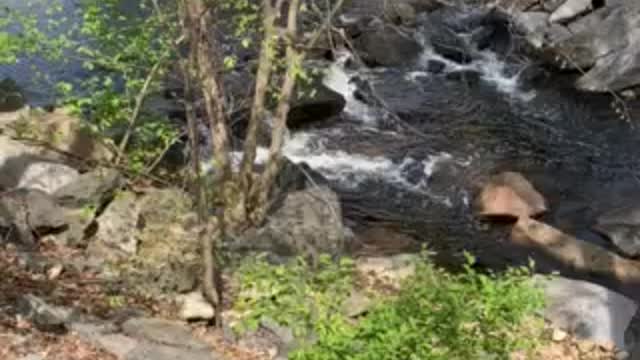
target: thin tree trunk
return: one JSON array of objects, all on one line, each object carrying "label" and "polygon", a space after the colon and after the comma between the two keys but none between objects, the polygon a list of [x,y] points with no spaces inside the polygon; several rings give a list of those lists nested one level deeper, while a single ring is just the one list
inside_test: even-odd
[{"label": "thin tree trunk", "polygon": [[[222,88],[217,78],[216,68],[209,56],[217,54],[214,50],[215,46],[211,44],[208,34],[210,30],[210,15],[209,10],[205,9],[201,0],[183,0],[184,22],[183,26],[190,42],[189,68],[185,69],[188,86],[193,90],[191,81],[192,77],[191,71],[196,72],[198,83],[203,92],[214,148],[214,155],[217,167],[219,188],[223,189],[230,176],[229,147],[227,126],[225,117]],[[216,312],[216,325],[221,326],[222,322],[220,314],[221,298],[222,294],[218,291],[221,287],[219,273],[220,273],[215,248],[215,244],[225,237],[225,221],[223,212],[217,219],[208,219],[203,201],[203,189],[199,184],[196,191],[201,200],[198,205],[199,220],[202,221],[199,235],[201,240],[202,262],[204,267],[202,285],[203,292],[208,301],[213,305]],[[198,175],[200,171],[195,119],[192,110],[190,124],[190,132],[192,136],[192,155],[194,162],[194,172]]]},{"label": "thin tree trunk", "polygon": [[252,221],[256,224],[261,223],[266,215],[266,207],[271,188],[281,167],[282,159],[282,149],[287,128],[286,123],[291,99],[296,82],[296,75],[301,69],[303,54],[298,52],[295,47],[295,41],[297,37],[297,17],[301,0],[291,0],[289,7],[287,24],[286,39],[287,43],[286,52],[287,68],[281,88],[280,98],[277,107],[271,135],[271,141],[268,161],[265,169],[261,176],[258,186],[252,189],[251,199],[257,199],[255,207],[251,215]]},{"label": "thin tree trunk", "polygon": [[251,185],[250,181],[256,156],[257,140],[257,133],[260,122],[264,120],[265,108],[265,102],[273,64],[273,54],[275,50],[277,32],[274,24],[279,9],[273,7],[270,0],[263,0],[263,36],[256,79],[253,103],[252,106],[244,144],[244,152],[240,171],[241,191],[248,193]]}]

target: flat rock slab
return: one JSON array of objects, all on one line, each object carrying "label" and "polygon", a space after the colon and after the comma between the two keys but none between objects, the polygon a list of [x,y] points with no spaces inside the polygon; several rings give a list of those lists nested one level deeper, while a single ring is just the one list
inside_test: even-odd
[{"label": "flat rock slab", "polygon": [[124,360],[216,360],[223,358],[212,351],[204,349],[196,349],[178,348],[169,346],[146,343],[141,343],[123,357]]},{"label": "flat rock slab", "polygon": [[122,329],[125,334],[135,338],[148,340],[155,343],[193,349],[206,349],[209,345],[195,338],[188,327],[178,322],[161,319],[151,318],[132,318],[122,324]]},{"label": "flat rock slab", "polygon": [[559,277],[554,277],[548,280],[541,277],[537,279],[541,282],[545,294],[547,303],[543,316],[556,327],[575,334],[579,338],[589,340],[599,343],[613,343],[620,349],[630,349],[634,344],[625,343],[625,333],[638,307],[635,302],[624,296],[598,285],[592,283]]}]

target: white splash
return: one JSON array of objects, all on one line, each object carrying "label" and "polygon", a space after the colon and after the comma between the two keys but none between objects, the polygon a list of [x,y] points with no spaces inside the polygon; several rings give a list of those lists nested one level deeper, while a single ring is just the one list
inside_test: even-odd
[{"label": "white splash", "polygon": [[337,56],[337,60],[329,67],[323,80],[324,85],[342,95],[346,102],[344,110],[346,114],[351,115],[354,119],[370,125],[375,125],[380,114],[373,108],[355,98],[354,93],[358,87],[350,81],[354,75],[345,68],[345,63],[350,59],[351,55],[347,53],[342,53]]}]

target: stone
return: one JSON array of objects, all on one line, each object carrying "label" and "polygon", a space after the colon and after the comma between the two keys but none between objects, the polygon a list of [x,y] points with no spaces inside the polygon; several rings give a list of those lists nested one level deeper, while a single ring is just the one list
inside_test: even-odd
[{"label": "stone", "polygon": [[543,8],[546,12],[551,13],[552,13],[556,10],[562,5],[565,0],[544,0],[542,3]]},{"label": "stone", "polygon": [[121,326],[124,334],[137,339],[143,339],[153,343],[171,346],[193,349],[206,349],[208,345],[194,337],[190,329],[183,324],[178,322],[157,318],[133,318],[124,322]]},{"label": "stone", "polygon": [[[42,169],[47,164],[62,164],[62,157],[42,147],[29,146],[23,143],[16,141],[5,136],[0,136],[0,191],[12,189],[19,187],[25,173],[29,172],[31,178],[35,174],[41,173],[38,169]],[[35,169],[28,170],[32,165]]]},{"label": "stone", "polygon": [[26,294],[19,299],[17,305],[18,313],[25,319],[30,321],[39,329],[46,331],[64,331],[66,322],[74,315],[73,310],[62,307],[53,306],[47,303],[42,299],[32,294]]},{"label": "stone", "polygon": [[353,41],[355,49],[365,62],[371,66],[381,66],[394,67],[398,66],[409,65],[417,60],[422,50],[421,46],[410,36],[393,27],[385,25],[375,27],[371,27],[363,30],[362,34]]},{"label": "stone", "polygon": [[62,108],[58,108],[51,112],[29,111],[19,118],[9,126],[11,130],[10,134],[18,138],[23,138],[44,143],[60,152],[64,153],[77,160],[96,162],[108,162],[113,158],[113,154],[106,145],[102,143],[97,135],[93,133],[83,124],[81,119]]},{"label": "stone", "polygon": [[484,186],[476,200],[476,206],[480,216],[512,217],[516,218],[523,217],[531,217],[539,215],[547,211],[546,201],[544,198],[522,174],[514,172],[505,172],[492,176]]},{"label": "stone", "polygon": [[566,331],[559,329],[553,329],[552,336],[552,340],[556,342],[560,342],[565,340],[568,336],[568,334]]},{"label": "stone", "polygon": [[336,193],[325,186],[320,187],[291,192],[287,194],[281,204],[268,217],[267,224],[258,231],[253,239],[247,239],[248,243],[243,245],[252,247],[256,250],[265,250],[283,256],[311,256],[315,261],[320,254],[338,255],[343,252],[348,235],[348,231],[343,224],[341,207]]},{"label": "stone", "polygon": [[28,164],[21,175],[16,187],[21,188],[28,188],[41,190],[49,194],[52,194],[67,185],[73,182],[78,178],[79,174],[75,169],[63,164],[51,162],[34,162]]},{"label": "stone", "polygon": [[24,106],[26,101],[21,89],[13,79],[9,78],[4,78],[0,83],[0,112],[12,112],[18,110]]},{"label": "stone", "polygon": [[[92,338],[91,342],[96,346],[114,355],[119,359],[129,359],[131,354],[137,354],[133,352],[140,346],[138,341],[122,334],[104,334]],[[149,357],[148,359],[156,360],[157,359]]]},{"label": "stone", "polygon": [[78,208],[86,206],[92,206],[96,207],[112,196],[117,189],[123,184],[123,179],[119,172],[115,170],[106,168],[97,168],[79,176],[53,193],[58,200],[59,204],[66,207]]},{"label": "stone", "polygon": [[206,300],[200,291],[194,291],[187,294],[179,295],[176,300],[179,307],[178,316],[179,314],[180,319],[187,321],[204,320],[209,320],[215,318],[215,310],[211,304]]},{"label": "stone", "polygon": [[640,255],[640,208],[633,206],[629,207],[624,207],[615,209],[603,214],[597,219],[597,223],[593,228],[600,233],[604,235],[625,255],[631,257],[635,257]]},{"label": "stone", "polygon": [[625,342],[625,332],[638,308],[635,302],[624,296],[598,285],[592,283],[555,276],[550,278],[537,276],[536,281],[544,290],[546,305],[543,315],[549,321],[553,327],[561,329],[573,334],[580,339],[588,340],[598,343],[612,342],[620,349],[627,349]]},{"label": "stone", "polygon": [[370,309],[373,304],[371,297],[364,293],[357,291],[353,291],[350,295],[341,306],[341,311],[345,316],[353,318],[361,315],[365,313]]},{"label": "stone", "polygon": [[305,125],[325,120],[340,114],[346,105],[346,101],[342,95],[334,91],[321,83],[316,83],[311,86],[313,89],[310,94],[306,94],[301,97],[294,100],[289,111],[287,119],[287,124],[290,129],[295,129]]},{"label": "stone", "polygon": [[222,355],[218,354],[212,350],[206,349],[193,349],[177,347],[173,347],[164,345],[148,343],[141,343],[123,356],[123,360],[181,360],[185,359],[192,360],[219,360],[223,359]]},{"label": "stone", "polygon": [[64,232],[56,234],[55,241],[61,245],[75,247],[85,248],[88,240],[91,235],[91,231],[96,230],[91,227],[92,223],[93,225],[95,213],[99,208],[92,206],[86,206],[82,208],[61,208],[66,226]]},{"label": "stone", "polygon": [[547,27],[547,24],[549,16],[547,13],[541,12],[525,12],[523,13],[519,13],[515,15],[515,24],[521,29],[527,33],[533,33],[538,32]]},{"label": "stone", "polygon": [[434,60],[429,60],[427,63],[426,70],[431,73],[438,74],[443,72],[446,66],[446,64],[440,61]]},{"label": "stone", "polygon": [[106,208],[102,214],[96,220],[97,229],[88,246],[88,255],[101,257],[108,260],[118,260],[130,257],[132,255],[136,254],[138,245],[138,240],[136,236],[136,231],[138,224],[140,209],[140,205],[136,195],[130,192],[120,192]]},{"label": "stone", "polygon": [[365,278],[369,280],[370,285],[377,283],[390,287],[394,289],[399,289],[403,281],[415,274],[415,263],[417,260],[417,256],[412,254],[401,254],[388,257],[365,257],[357,259],[355,264],[357,272]]},{"label": "stone", "polygon": [[556,9],[549,17],[549,22],[553,23],[564,22],[572,19],[592,9],[592,0],[566,0],[563,4]]},{"label": "stone", "polygon": [[65,220],[61,212],[54,199],[49,195],[43,191],[32,189],[18,189],[0,194],[0,228],[8,229],[9,234],[8,239],[22,245],[33,246],[38,238],[47,234],[61,230],[66,224]]},{"label": "stone", "polygon": [[294,350],[299,345],[294,335],[293,330],[289,327],[283,326],[279,324],[272,319],[268,318],[265,318],[260,321],[260,327],[268,331],[272,334],[277,338],[276,342],[278,347],[278,355],[285,355]]},{"label": "stone", "polygon": [[192,212],[192,203],[190,197],[182,190],[176,188],[152,189],[137,200],[139,211],[138,221],[135,236],[138,242],[136,255],[130,259],[126,277],[129,285],[135,287],[140,291],[151,295],[158,296],[176,293],[184,293],[193,290],[197,285],[201,268],[199,251],[200,247],[197,227],[192,219],[196,217]]}]

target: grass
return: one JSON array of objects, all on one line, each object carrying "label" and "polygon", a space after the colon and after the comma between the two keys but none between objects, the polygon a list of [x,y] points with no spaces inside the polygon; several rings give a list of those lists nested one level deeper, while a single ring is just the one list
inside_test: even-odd
[{"label": "grass", "polygon": [[[252,262],[240,268],[242,287],[236,308],[243,316],[242,329],[254,328],[265,317],[292,328],[301,336],[312,331],[316,336],[316,342],[302,347],[289,355],[292,360],[374,360],[507,359],[513,351],[532,350],[537,344],[544,323],[534,315],[543,305],[543,295],[530,282],[531,271],[527,268],[512,269],[499,275],[480,273],[468,265],[462,273],[452,274],[434,266],[425,256],[416,265],[416,273],[402,283],[401,290],[395,295],[381,298],[367,314],[356,322],[341,315],[339,308],[354,286],[354,268],[352,260],[345,260],[336,265],[327,260],[315,271],[301,261],[286,265],[272,266],[263,261]],[[469,264],[474,260],[469,256]]]}]

